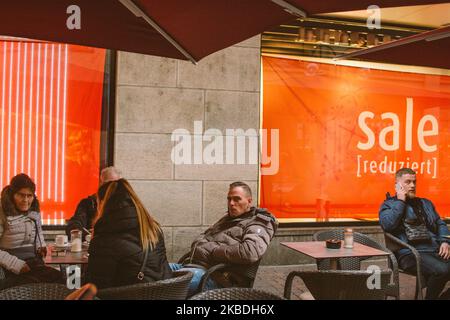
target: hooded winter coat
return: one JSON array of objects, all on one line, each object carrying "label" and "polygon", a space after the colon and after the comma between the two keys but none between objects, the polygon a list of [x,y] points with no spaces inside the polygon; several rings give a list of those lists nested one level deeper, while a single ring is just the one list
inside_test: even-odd
[{"label": "hooded winter coat", "polygon": [[277,228],[278,224],[273,215],[264,209],[252,207],[249,211],[237,217],[232,217],[227,214],[202,234],[192,243],[191,248],[190,256],[183,264],[195,264],[200,265],[206,268],[222,263],[233,265],[231,275],[236,285],[246,286],[245,280],[246,269],[260,260],[266,251]]}]

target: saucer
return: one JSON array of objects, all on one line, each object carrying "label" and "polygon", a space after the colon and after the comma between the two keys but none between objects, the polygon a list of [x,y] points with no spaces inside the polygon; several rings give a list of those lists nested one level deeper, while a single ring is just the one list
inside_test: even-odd
[{"label": "saucer", "polygon": [[60,250],[69,248],[70,246],[69,242],[68,244],[61,246],[59,246],[55,244],[54,245],[53,247],[56,249],[60,249]]}]

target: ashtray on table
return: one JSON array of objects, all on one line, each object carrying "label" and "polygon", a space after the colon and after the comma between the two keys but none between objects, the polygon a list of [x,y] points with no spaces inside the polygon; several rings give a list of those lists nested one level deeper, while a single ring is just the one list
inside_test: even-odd
[{"label": "ashtray on table", "polygon": [[330,249],[340,249],[341,247],[341,242],[343,241],[336,239],[329,239],[327,240],[326,241],[326,247]]}]

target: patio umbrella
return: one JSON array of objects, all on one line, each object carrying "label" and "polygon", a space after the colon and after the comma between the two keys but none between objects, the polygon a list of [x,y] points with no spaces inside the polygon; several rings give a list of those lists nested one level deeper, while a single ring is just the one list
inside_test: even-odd
[{"label": "patio umbrella", "polygon": [[357,57],[372,61],[385,63],[402,64],[420,66],[450,69],[450,26],[444,27],[425,32],[370,48],[353,52],[348,54],[343,55],[337,58],[339,60]]},{"label": "patio umbrella", "polygon": [[[273,27],[289,21],[297,16],[302,16],[320,13],[364,9],[373,4],[373,0],[320,1],[304,0],[13,0],[0,3],[0,35],[21,37],[106,48],[188,60],[195,62],[212,53],[249,38]],[[441,0],[377,0],[376,4],[381,7],[385,7],[446,2]]]}]

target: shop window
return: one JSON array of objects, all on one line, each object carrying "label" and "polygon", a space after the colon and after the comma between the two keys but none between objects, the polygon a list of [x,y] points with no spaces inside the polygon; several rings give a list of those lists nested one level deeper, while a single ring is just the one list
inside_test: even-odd
[{"label": "shop window", "polygon": [[97,191],[100,167],[107,164],[108,127],[104,125],[110,110],[110,54],[107,50],[81,46],[15,39],[5,39],[0,42],[0,180],[1,188],[5,187],[14,175],[22,172],[27,174],[35,181],[37,188],[36,193],[41,205],[41,211],[44,224],[62,224],[72,216],[79,200]]}]

